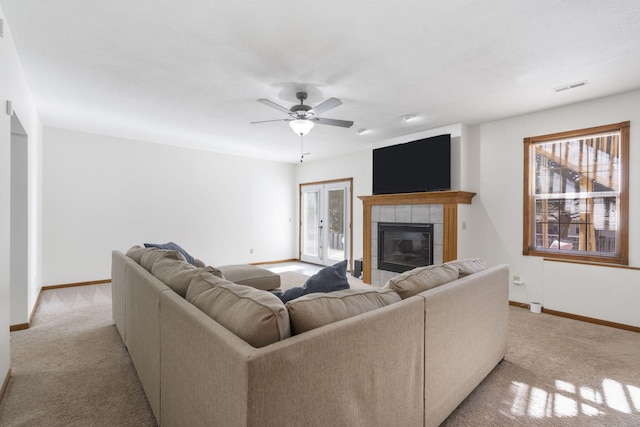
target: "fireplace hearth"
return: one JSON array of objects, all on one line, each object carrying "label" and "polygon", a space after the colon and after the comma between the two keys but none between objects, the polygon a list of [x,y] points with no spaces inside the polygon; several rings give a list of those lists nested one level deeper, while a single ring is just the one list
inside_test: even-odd
[{"label": "fireplace hearth", "polygon": [[433,237],[434,225],[424,223],[384,223],[378,223],[378,269],[383,270],[400,273],[418,267],[433,265]]}]

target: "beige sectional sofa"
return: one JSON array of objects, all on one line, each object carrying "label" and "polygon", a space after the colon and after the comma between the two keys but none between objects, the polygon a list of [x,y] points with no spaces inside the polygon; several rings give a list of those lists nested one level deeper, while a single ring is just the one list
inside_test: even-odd
[{"label": "beige sectional sofa", "polygon": [[[159,425],[174,426],[438,426],[492,370],[506,354],[508,323],[508,266],[486,267],[476,260],[429,267],[404,273],[382,288],[344,290],[325,294],[310,294],[284,304],[270,292],[226,280],[221,268],[185,266],[178,252],[150,250],[145,259],[112,251],[113,319],[128,350]],[[167,284],[151,273],[172,262],[179,273],[164,276]],[[192,273],[183,295],[186,274]]]}]

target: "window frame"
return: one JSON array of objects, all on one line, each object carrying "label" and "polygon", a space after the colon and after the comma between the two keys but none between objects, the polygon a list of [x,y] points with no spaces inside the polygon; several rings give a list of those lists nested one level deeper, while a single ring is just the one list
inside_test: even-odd
[{"label": "window frame", "polygon": [[[629,137],[630,121],[619,123],[532,137],[524,138],[523,213],[523,256],[539,256],[561,260],[590,262],[623,265],[628,265],[628,237],[629,203]],[[535,169],[533,162],[535,158],[534,146],[541,143],[618,131],[620,132],[620,145],[619,149],[620,163],[620,196],[618,234],[618,250],[614,256],[600,255],[593,253],[566,253],[566,251],[547,248],[543,251],[535,248],[535,199],[534,194]]]}]

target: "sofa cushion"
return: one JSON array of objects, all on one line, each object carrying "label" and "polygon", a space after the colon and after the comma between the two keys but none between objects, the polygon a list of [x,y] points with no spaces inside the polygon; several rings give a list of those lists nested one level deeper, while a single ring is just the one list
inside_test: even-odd
[{"label": "sofa cushion", "polygon": [[171,250],[164,250],[153,248],[144,248],[144,251],[141,256],[139,264],[148,271],[151,272],[151,269],[154,263],[159,260],[164,258],[182,261],[185,261],[184,256],[180,252]]},{"label": "sofa cushion", "polygon": [[139,245],[135,245],[130,248],[126,253],[127,256],[133,259],[136,263],[140,264],[142,255],[146,252],[150,250]]},{"label": "sofa cushion", "polygon": [[187,262],[192,265],[195,265],[195,258],[191,255],[185,250],[177,244],[173,242],[169,242],[165,244],[145,243],[144,242],[144,246],[148,248],[155,248],[169,250],[175,250],[180,252],[184,257]]},{"label": "sofa cushion", "polygon": [[469,275],[475,273],[485,270],[487,266],[486,262],[480,258],[473,258],[475,259],[456,260],[445,263],[445,265],[450,265],[458,268],[459,272],[459,277],[464,277]]},{"label": "sofa cushion", "polygon": [[280,288],[280,276],[273,272],[264,268],[248,264],[242,264],[240,265],[230,265],[218,267],[225,279],[237,284],[249,286],[263,290],[270,290]]},{"label": "sofa cushion", "polygon": [[208,267],[198,268],[184,261],[180,261],[167,258],[161,258],[154,263],[151,268],[151,273],[160,280],[181,296],[185,297],[192,278],[196,274],[202,272],[207,272],[219,277],[223,276],[221,272],[213,267]]},{"label": "sofa cushion", "polygon": [[185,299],[190,302],[197,296],[203,292],[212,289],[212,288],[221,284],[233,284],[230,281],[206,271],[199,271],[192,277],[185,296]]},{"label": "sofa cushion", "polygon": [[284,303],[300,297],[307,294],[316,293],[325,293],[348,289],[350,288],[346,274],[347,259],[328,267],[326,267],[307,279],[302,287],[295,287],[282,292],[275,293]]},{"label": "sofa cushion", "polygon": [[297,334],[370,311],[377,309],[401,300],[399,295],[391,289],[347,289],[329,293],[316,293],[303,296],[286,303],[290,318],[292,334]]},{"label": "sofa cushion", "polygon": [[425,267],[419,267],[405,272],[392,278],[385,284],[384,288],[392,289],[396,291],[402,299],[405,299],[427,290],[458,279],[458,270],[456,266],[452,265],[432,265]]},{"label": "sofa cushion", "polygon": [[[268,292],[251,287],[232,283],[220,283],[194,296],[189,293],[192,304],[230,331],[254,347],[263,347],[291,336],[289,316],[286,307],[277,297]],[[201,274],[193,278],[192,285],[199,280],[206,280],[212,277],[205,274]]]}]

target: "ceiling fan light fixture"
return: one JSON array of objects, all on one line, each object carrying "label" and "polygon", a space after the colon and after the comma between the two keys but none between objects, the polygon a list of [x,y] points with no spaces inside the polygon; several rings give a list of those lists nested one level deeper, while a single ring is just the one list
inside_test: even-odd
[{"label": "ceiling fan light fixture", "polygon": [[312,121],[305,119],[296,119],[289,122],[289,125],[294,132],[299,135],[304,135],[308,134],[310,130],[314,127],[314,123]]}]

